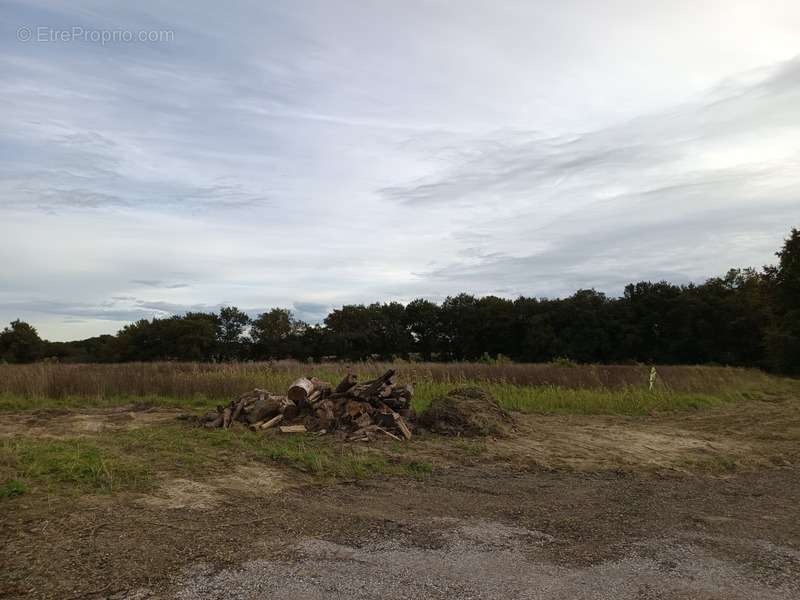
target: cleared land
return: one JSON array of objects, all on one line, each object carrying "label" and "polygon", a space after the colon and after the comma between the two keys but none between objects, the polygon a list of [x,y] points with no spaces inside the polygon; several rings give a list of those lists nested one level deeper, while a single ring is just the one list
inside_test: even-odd
[{"label": "cleared land", "polygon": [[[256,386],[277,389],[299,374],[341,374],[343,366],[281,363],[270,365],[68,365],[0,366],[3,414],[0,423],[1,594],[10,598],[260,598],[372,597],[667,598],[797,598],[800,594],[800,508],[800,397],[798,381],[772,378],[750,370],[660,367],[658,388],[648,392],[646,367],[585,367],[542,365],[397,365],[401,379],[417,383],[419,409],[435,395],[457,385],[481,385],[515,413],[516,430],[506,437],[457,439],[422,433],[409,443],[343,444],[335,439],[257,434],[246,430],[206,431],[176,420],[179,413],[213,404]],[[386,365],[358,365],[364,378]]]}]

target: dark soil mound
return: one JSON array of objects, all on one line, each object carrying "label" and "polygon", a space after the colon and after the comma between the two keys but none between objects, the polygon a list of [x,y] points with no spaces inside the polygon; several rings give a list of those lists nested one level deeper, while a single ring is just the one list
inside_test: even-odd
[{"label": "dark soil mound", "polygon": [[445,396],[434,399],[428,408],[418,417],[418,424],[425,429],[445,435],[458,436],[502,436],[508,434],[513,427],[514,421],[511,415],[499,406],[494,398],[479,388],[459,388],[451,391]]}]

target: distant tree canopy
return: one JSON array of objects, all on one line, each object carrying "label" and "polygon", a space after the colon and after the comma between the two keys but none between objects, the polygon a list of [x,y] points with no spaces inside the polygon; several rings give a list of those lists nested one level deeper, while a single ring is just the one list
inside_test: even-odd
[{"label": "distant tree canopy", "polygon": [[33,362],[41,357],[44,349],[44,344],[34,327],[18,319],[11,322],[0,334],[0,359],[10,362]]},{"label": "distant tree canopy", "polygon": [[30,362],[47,356],[66,361],[255,360],[290,358],[315,361],[327,356],[345,360],[412,358],[428,360],[474,360],[504,356],[517,361],[542,362],[564,357],[580,362],[621,362],[630,361],[691,364],[712,363],[760,367],[791,374],[800,374],[800,232],[794,228],[778,254],[779,262],[762,270],[736,269],[698,285],[676,285],[665,282],[640,282],[627,285],[621,298],[611,298],[594,290],[580,290],[564,299],[477,297],[462,293],[439,304],[420,298],[405,305],[396,302],[343,306],[332,311],[321,325],[310,325],[296,319],[288,309],[274,308],[252,318],[236,307],[224,307],[217,313],[192,313],[160,319],[142,320],[125,326],[116,336],[107,335],[74,342],[42,342],[33,327],[17,319],[0,334],[0,359],[10,362]]}]

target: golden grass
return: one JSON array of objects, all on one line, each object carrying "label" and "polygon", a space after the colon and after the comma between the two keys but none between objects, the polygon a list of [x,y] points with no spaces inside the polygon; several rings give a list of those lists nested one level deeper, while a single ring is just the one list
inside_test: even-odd
[{"label": "golden grass", "polygon": [[312,374],[335,383],[348,371],[356,372],[362,380],[373,377],[389,368],[397,369],[399,381],[415,383],[415,408],[422,411],[432,399],[455,387],[478,386],[491,393],[508,409],[539,413],[644,414],[656,411],[698,408],[731,400],[798,393],[800,382],[771,376],[755,369],[695,366],[659,366],[657,383],[653,391],[648,390],[649,367],[636,365],[509,364],[374,362],[349,364],[335,363],[308,364],[290,360],[270,363],[182,363],[66,364],[0,365],[0,410],[102,407],[129,404],[199,408],[226,402],[255,387],[282,393],[296,377]]},{"label": "golden grass", "polygon": [[[109,397],[161,396],[175,398],[205,397],[211,399],[229,398],[254,387],[282,391],[297,377],[310,374],[336,382],[347,371],[355,372],[362,379],[373,377],[389,368],[397,369],[400,381],[418,383],[441,383],[450,386],[488,383],[574,389],[606,389],[613,390],[647,387],[649,367],[642,365],[598,365],[516,364],[368,362],[351,364],[337,363],[306,364],[295,361],[280,361],[269,363],[191,363],[165,362],[109,364],[69,364],[43,363],[28,365],[0,365],[0,393],[24,398]],[[777,385],[781,380],[754,369],[695,366],[662,366],[658,368],[658,387],[677,392],[710,392]]]}]

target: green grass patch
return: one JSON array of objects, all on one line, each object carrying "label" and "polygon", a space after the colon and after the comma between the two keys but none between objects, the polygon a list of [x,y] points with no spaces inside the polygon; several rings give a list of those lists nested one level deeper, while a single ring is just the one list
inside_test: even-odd
[{"label": "green grass patch", "polygon": [[[763,395],[759,392],[679,392],[661,389],[650,391],[645,388],[593,389],[552,386],[523,386],[499,383],[483,383],[480,387],[493,395],[501,406],[508,410],[539,414],[586,414],[643,415],[660,412],[703,409],[728,402],[759,398]],[[453,389],[452,385],[430,382],[418,386],[414,398],[414,407],[419,412],[424,411],[432,399]]]},{"label": "green grass patch", "polygon": [[312,375],[336,384],[347,370],[356,372],[362,381],[375,376],[390,367],[397,369],[400,383],[413,382],[415,386],[414,406],[419,411],[424,410],[432,399],[456,387],[480,387],[491,393],[507,409],[538,413],[612,414],[635,415],[658,411],[669,411],[702,408],[728,401],[752,398],[781,397],[800,394],[800,381],[772,376],[754,369],[694,366],[659,366],[655,391],[648,391],[649,367],[642,365],[577,365],[564,360],[548,364],[410,363],[334,363],[308,364],[282,360],[277,363],[128,363],[108,365],[89,364],[83,365],[41,363],[30,365],[0,365],[0,411],[98,408],[127,405],[199,409],[225,403],[256,386],[282,394],[298,376]]},{"label": "green grass patch", "polygon": [[[641,415],[657,412],[701,409],[727,402],[754,399],[767,399],[778,392],[764,391],[748,391],[681,392],[663,389],[651,391],[644,387],[630,387],[619,389],[595,388],[574,388],[555,386],[525,386],[503,383],[467,381],[457,387],[480,387],[494,396],[501,406],[509,410],[540,414],[596,414]],[[105,408],[128,405],[147,407],[183,408],[196,411],[227,403],[231,398],[210,398],[200,395],[192,397],[138,396],[70,396],[58,398],[43,397],[28,398],[7,393],[0,395],[0,411]],[[433,398],[446,394],[456,386],[450,383],[429,381],[416,384],[413,405],[418,412],[425,410]]]},{"label": "green grass patch", "polygon": [[256,433],[242,428],[212,431],[175,424],[123,431],[100,433],[92,436],[57,440],[39,438],[17,437],[0,440],[0,482],[5,482],[0,489],[0,499],[28,492],[61,495],[88,493],[108,494],[123,491],[146,491],[154,486],[160,476],[203,477],[234,464],[276,462],[306,473],[319,480],[358,479],[381,475],[421,477],[431,472],[431,465],[402,457],[389,458],[377,448],[342,443],[334,438]]},{"label": "green grass patch", "polygon": [[151,407],[181,407],[189,409],[200,409],[213,406],[220,403],[227,404],[231,398],[210,398],[201,394],[189,397],[176,397],[153,395],[98,395],[84,396],[78,395],[59,397],[38,396],[28,397],[5,392],[0,394],[0,411],[12,411],[70,409],[105,408],[130,405],[144,408]]},{"label": "green grass patch", "polygon": [[2,484],[0,487],[0,498],[7,498],[21,495],[27,492],[28,490],[27,486],[22,482],[16,479],[10,479]]},{"label": "green grass patch", "polygon": [[454,447],[461,451],[465,456],[477,457],[483,455],[487,450],[487,446],[485,440],[478,438],[456,438],[452,443]]},{"label": "green grass patch", "polygon": [[[464,380],[458,383],[424,380],[416,384],[413,405],[417,412],[424,411],[435,397],[444,395],[456,387],[480,387],[494,396],[502,407],[510,410],[539,414],[602,414],[634,416],[662,412],[703,409],[729,402],[756,399],[773,399],[795,393],[784,385],[775,387],[756,386],[733,389],[718,388],[707,391],[676,391],[661,386],[650,392],[646,386],[631,386],[620,388],[585,388],[548,385],[527,386],[508,383]],[[186,397],[176,397],[152,395],[32,397],[3,393],[0,397],[0,411],[104,408],[128,405],[143,407],[176,407],[194,411],[209,409],[218,404],[226,404],[230,397],[208,397],[202,394]],[[330,379],[334,373],[322,373]],[[275,387],[266,389],[282,389]]]},{"label": "green grass patch", "polygon": [[148,478],[147,470],[132,457],[125,457],[122,453],[108,452],[96,439],[82,438],[66,440],[57,440],[22,438],[3,439],[0,445],[0,471],[8,482],[19,482],[24,489],[43,488],[49,490],[69,488],[82,492],[92,491],[105,492],[141,486]]}]

